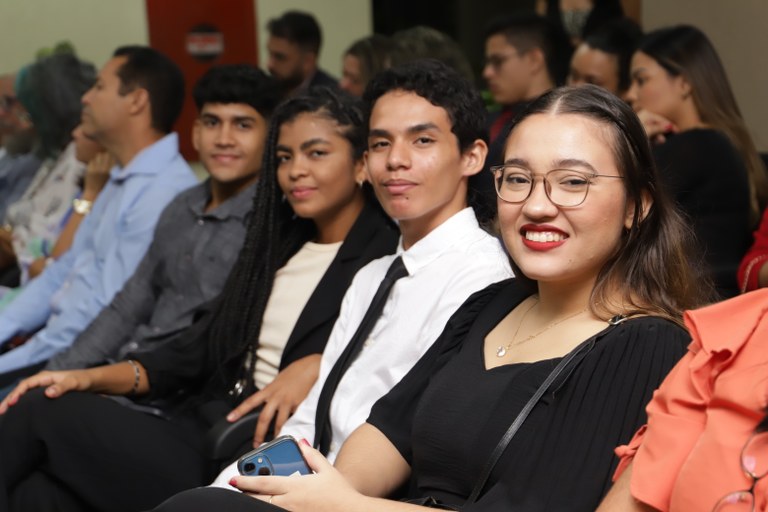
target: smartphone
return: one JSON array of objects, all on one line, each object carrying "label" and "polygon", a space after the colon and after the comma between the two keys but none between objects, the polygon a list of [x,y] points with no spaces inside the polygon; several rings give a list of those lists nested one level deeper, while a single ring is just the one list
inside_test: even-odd
[{"label": "smartphone", "polygon": [[238,460],[237,467],[240,474],[248,476],[267,476],[274,475],[278,476],[307,475],[312,473],[299,448],[298,444],[294,438],[286,435],[277,438],[244,455]]}]

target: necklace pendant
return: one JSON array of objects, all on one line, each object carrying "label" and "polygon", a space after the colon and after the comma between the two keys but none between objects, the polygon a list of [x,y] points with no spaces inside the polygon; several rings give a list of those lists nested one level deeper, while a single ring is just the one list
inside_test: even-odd
[{"label": "necklace pendant", "polygon": [[507,349],[503,346],[499,346],[496,352],[496,356],[499,357],[503,357],[506,355],[507,351]]}]

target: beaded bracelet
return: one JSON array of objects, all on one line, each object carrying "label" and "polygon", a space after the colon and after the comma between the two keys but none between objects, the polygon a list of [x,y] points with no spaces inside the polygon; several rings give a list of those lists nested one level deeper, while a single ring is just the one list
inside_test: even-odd
[{"label": "beaded bracelet", "polygon": [[133,367],[134,373],[134,382],[132,387],[129,393],[130,396],[136,395],[139,387],[140,379],[140,375],[141,373],[140,368],[137,362],[131,359],[126,361]]}]

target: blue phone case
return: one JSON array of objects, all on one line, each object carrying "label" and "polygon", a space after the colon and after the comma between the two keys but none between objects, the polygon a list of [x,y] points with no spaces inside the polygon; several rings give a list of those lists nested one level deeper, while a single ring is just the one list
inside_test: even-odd
[{"label": "blue phone case", "polygon": [[282,436],[244,455],[238,460],[237,467],[240,474],[248,476],[267,476],[271,475],[280,476],[290,476],[296,474],[307,475],[312,473],[302,454],[298,445],[294,438],[290,436]]}]

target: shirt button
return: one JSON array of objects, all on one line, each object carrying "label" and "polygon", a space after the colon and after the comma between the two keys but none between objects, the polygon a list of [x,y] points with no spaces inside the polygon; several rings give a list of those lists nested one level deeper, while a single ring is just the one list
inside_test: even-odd
[{"label": "shirt button", "polygon": [[198,219],[197,223],[201,226],[205,223],[203,219]]}]

